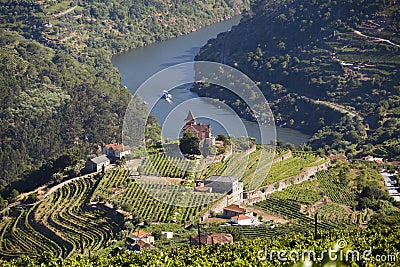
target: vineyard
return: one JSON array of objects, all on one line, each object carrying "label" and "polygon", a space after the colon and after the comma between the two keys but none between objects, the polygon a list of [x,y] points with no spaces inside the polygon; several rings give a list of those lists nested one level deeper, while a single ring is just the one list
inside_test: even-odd
[{"label": "vineyard", "polygon": [[[296,213],[299,204],[304,204],[308,207],[306,212],[311,215],[317,212],[320,219],[324,221],[343,226],[353,224],[358,225],[367,223],[373,213],[371,210],[357,211],[353,208],[357,205],[357,199],[356,194],[350,187],[345,185],[340,182],[340,177],[342,174],[335,167],[329,170],[317,172],[312,180],[308,180],[301,183],[292,185],[280,191],[276,191],[270,195],[270,199],[263,203],[257,205],[263,205],[264,208],[274,213],[290,219],[296,218],[292,213],[288,213],[290,210]],[[280,209],[275,206],[277,200],[286,203],[290,202],[292,207]]]},{"label": "vineyard", "polygon": [[197,167],[199,164],[198,160],[189,160],[184,158],[165,156],[164,153],[150,154],[144,161],[141,167],[140,172],[142,175],[155,176],[171,177],[178,178],[184,178],[195,174],[197,170]]},{"label": "vineyard", "polygon": [[[279,235],[272,238],[255,239],[231,244],[219,244],[212,246],[203,246],[199,247],[191,246],[182,247],[178,250],[174,248],[164,249],[161,254],[159,250],[149,250],[138,253],[133,253],[114,256],[94,257],[79,257],[66,259],[60,264],[59,259],[50,255],[46,255],[36,258],[24,258],[9,262],[0,262],[2,266],[8,267],[25,266],[95,266],[99,267],[134,266],[248,266],[292,266],[293,262],[278,261],[276,253],[271,260],[269,254],[264,254],[266,250],[284,251],[288,253],[313,250],[317,256],[315,260],[315,266],[366,266],[365,260],[368,260],[368,266],[398,266],[400,262],[400,253],[397,245],[400,238],[400,228],[379,228],[375,227],[366,229],[355,229],[351,231],[337,230],[321,233],[321,238],[314,240],[313,235],[309,233],[294,233]],[[340,241],[342,255],[346,255],[349,250],[357,250],[361,254],[365,251],[370,252],[367,258],[337,257],[335,261],[322,251],[338,247]],[[303,262],[302,257],[295,262]]]},{"label": "vineyard", "polygon": [[[270,198],[259,203],[254,204],[260,207],[264,210],[272,214],[283,217],[289,219],[293,222],[297,223],[301,226],[312,229],[313,225],[314,219],[306,216],[306,215],[300,212],[301,206],[294,202],[282,199]],[[338,225],[327,222],[319,222],[318,224],[320,229],[328,230],[340,227]]]},{"label": "vineyard", "polygon": [[193,188],[188,188],[160,181],[140,180],[142,179],[135,180],[131,179],[129,170],[117,168],[108,172],[100,181],[91,198],[91,202],[102,201],[112,203],[114,207],[122,207],[124,210],[138,214],[144,219],[159,222],[177,222],[181,223],[190,222],[197,218],[210,204],[220,199],[223,195],[214,193],[209,193],[193,192]]},{"label": "vineyard", "polygon": [[305,181],[299,184],[292,185],[288,187],[281,191],[274,192],[271,196],[277,198],[289,200],[311,205],[320,200],[322,196],[327,196],[331,200],[336,203],[345,205],[350,206],[354,206],[356,198],[355,194],[349,187],[342,185],[338,182],[338,178],[335,174],[330,171],[321,171],[316,173],[315,178],[317,179]]},{"label": "vineyard", "polygon": [[21,206],[12,208],[9,215],[4,217],[1,223],[1,237],[0,256],[7,258],[17,257],[23,255],[28,255],[33,256],[41,253],[45,251],[51,252],[57,256],[66,257],[80,252],[80,240],[82,239],[85,250],[96,250],[107,245],[110,240],[114,238],[120,227],[114,220],[108,217],[102,212],[98,210],[92,210],[85,206],[84,204],[95,181],[90,178],[84,178],[70,183],[59,189],[38,204],[30,206]]},{"label": "vineyard", "polygon": [[231,176],[239,178],[243,183],[245,190],[249,189],[252,184],[257,185],[261,184],[270,171],[271,165],[271,161],[275,158],[277,158],[288,152],[286,148],[278,146],[274,148],[268,145],[257,145],[257,149],[248,155],[244,152],[234,152],[228,160],[224,162],[217,162],[212,164],[205,169],[201,175],[204,178],[214,175]]},{"label": "vineyard", "polygon": [[[249,190],[260,185],[265,186],[271,184],[298,174],[304,171],[306,167],[311,167],[325,163],[328,159],[321,159],[312,152],[298,151],[292,151],[292,157],[281,160],[271,165],[272,158],[272,147],[265,145],[258,145],[257,150],[247,155],[243,152],[234,152],[230,158],[224,163],[218,162],[212,164],[205,169],[201,175],[204,178],[214,175],[232,176],[240,179],[243,183],[245,190]],[[274,159],[278,158],[288,152],[288,150],[282,147],[278,146],[275,149]]]},{"label": "vineyard", "polygon": [[264,180],[262,184],[264,186],[268,185],[301,173],[305,170],[306,167],[310,167],[322,164],[327,161],[326,159],[322,159],[317,156],[311,152],[297,151],[292,152],[292,157],[285,159],[274,164],[271,167],[268,174]]}]

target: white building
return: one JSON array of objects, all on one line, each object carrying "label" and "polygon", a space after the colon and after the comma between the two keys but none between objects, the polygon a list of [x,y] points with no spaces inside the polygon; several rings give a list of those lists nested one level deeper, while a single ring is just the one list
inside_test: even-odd
[{"label": "white building", "polygon": [[97,172],[102,170],[103,166],[105,167],[109,165],[110,163],[110,161],[105,154],[100,156],[92,159],[87,160],[85,164],[85,169],[89,172]]},{"label": "white building", "polygon": [[131,153],[131,150],[129,146],[126,146],[122,144],[116,143],[112,144],[109,144],[104,147],[103,146],[102,153],[112,158],[120,159]]},{"label": "white building", "polygon": [[375,156],[367,155],[369,156],[365,156],[361,159],[367,161],[379,162],[383,162],[384,160],[383,158],[373,157]]},{"label": "white building", "polygon": [[173,237],[173,232],[162,231],[161,233],[162,235],[163,236],[168,239],[172,239]]},{"label": "white building", "polygon": [[255,216],[241,214],[240,215],[231,217],[231,221],[233,224],[242,225],[255,225],[257,222],[257,218],[253,217]]}]

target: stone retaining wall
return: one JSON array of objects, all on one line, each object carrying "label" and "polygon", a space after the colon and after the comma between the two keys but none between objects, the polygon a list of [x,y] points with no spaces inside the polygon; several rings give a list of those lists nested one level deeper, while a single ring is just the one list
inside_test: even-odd
[{"label": "stone retaining wall", "polygon": [[277,182],[257,189],[252,191],[246,192],[244,194],[245,199],[244,199],[243,203],[249,205],[254,204],[252,203],[260,202],[260,199],[263,200],[268,196],[274,192],[281,190],[294,184],[298,184],[305,181],[310,179],[313,176],[319,171],[326,170],[330,164],[330,160],[324,163],[317,166],[310,167],[306,167],[304,172],[284,179]]}]

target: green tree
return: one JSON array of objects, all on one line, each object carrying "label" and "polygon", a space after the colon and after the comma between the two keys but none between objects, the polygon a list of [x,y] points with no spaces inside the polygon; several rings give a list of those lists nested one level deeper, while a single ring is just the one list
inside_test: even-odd
[{"label": "green tree", "polygon": [[15,189],[13,189],[10,194],[9,196],[9,200],[10,202],[14,202],[18,196],[19,195],[19,191]]},{"label": "green tree", "polygon": [[54,183],[59,184],[61,181],[63,176],[62,173],[58,172],[57,172],[53,174],[51,178]]},{"label": "green tree", "polygon": [[180,140],[179,147],[182,153],[184,154],[195,155],[201,155],[199,147],[200,145],[200,141],[198,137],[193,135],[191,132],[186,132],[188,133],[184,133],[182,138]]},{"label": "green tree", "polygon": [[0,196],[0,209],[4,209],[7,205],[8,204],[7,200],[4,200],[3,197]]}]

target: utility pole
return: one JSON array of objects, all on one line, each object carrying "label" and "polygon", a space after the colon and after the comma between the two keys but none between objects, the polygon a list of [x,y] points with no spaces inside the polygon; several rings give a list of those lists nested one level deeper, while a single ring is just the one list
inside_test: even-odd
[{"label": "utility pole", "polygon": [[84,234],[80,233],[80,246],[82,256],[84,253],[83,239],[83,235]]},{"label": "utility pole", "polygon": [[318,213],[316,212],[314,216],[314,239],[315,241],[318,237],[318,232],[317,227],[318,227],[317,225]]},{"label": "utility pole", "polygon": [[198,242],[200,247],[201,245],[201,236],[200,233],[201,235],[200,228],[200,222],[198,222]]}]

